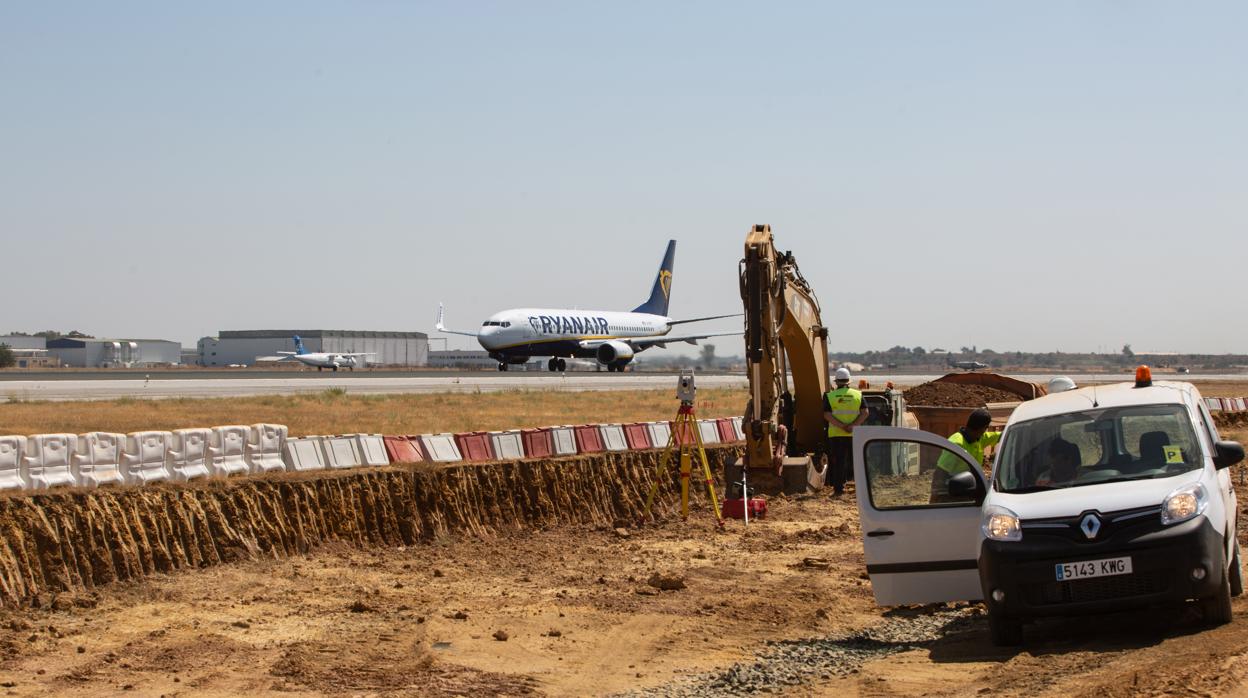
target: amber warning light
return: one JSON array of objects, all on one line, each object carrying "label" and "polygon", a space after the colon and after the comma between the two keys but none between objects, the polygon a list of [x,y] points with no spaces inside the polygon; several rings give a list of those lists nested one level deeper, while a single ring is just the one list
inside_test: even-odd
[{"label": "amber warning light", "polygon": [[1137,367],[1135,375],[1135,387],[1148,387],[1152,385],[1151,371],[1149,367],[1145,365]]}]

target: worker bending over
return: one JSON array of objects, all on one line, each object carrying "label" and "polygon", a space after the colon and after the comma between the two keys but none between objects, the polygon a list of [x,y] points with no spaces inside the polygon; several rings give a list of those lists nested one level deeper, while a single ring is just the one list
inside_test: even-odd
[{"label": "worker bending over", "polygon": [[[984,449],[998,443],[1002,435],[1001,431],[987,431],[992,419],[987,409],[979,408],[970,414],[964,427],[949,437],[949,441],[959,446],[969,454],[972,460],[982,467],[984,463]],[[943,451],[938,460],[932,481],[930,499],[931,503],[961,501],[948,496],[948,481],[950,477],[968,469],[967,465],[952,452]]]},{"label": "worker bending over", "polygon": [[851,379],[850,370],[842,367],[835,371],[836,388],[825,395],[824,419],[828,423],[826,446],[828,462],[825,474],[825,482],[833,487],[836,495],[844,494],[844,484],[852,470],[852,432],[854,428],[865,422],[869,414],[859,390],[848,387]]}]

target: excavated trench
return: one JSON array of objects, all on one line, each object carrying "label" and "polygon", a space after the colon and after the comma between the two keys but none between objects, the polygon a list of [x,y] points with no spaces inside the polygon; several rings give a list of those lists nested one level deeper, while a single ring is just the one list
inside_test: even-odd
[{"label": "excavated trench", "polygon": [[[621,519],[632,520],[640,514],[662,451],[613,452],[560,458],[448,466],[403,465],[338,472],[288,473],[231,480],[0,497],[0,603],[8,607],[41,606],[55,601],[58,594],[77,595],[117,581],[138,579],[151,574],[257,558],[279,558],[306,553],[325,543],[340,542],[362,547],[409,545],[451,534],[486,536],[505,530],[548,528],[568,524],[612,525]],[[718,478],[724,463],[740,453],[736,446],[707,447],[708,459]],[[678,490],[675,472],[660,486],[659,511],[669,509]]]}]

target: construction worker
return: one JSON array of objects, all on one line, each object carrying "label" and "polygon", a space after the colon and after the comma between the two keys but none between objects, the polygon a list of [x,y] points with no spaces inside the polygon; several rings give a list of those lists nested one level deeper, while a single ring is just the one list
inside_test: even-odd
[{"label": "construction worker", "polygon": [[827,429],[826,450],[828,462],[825,472],[825,482],[834,488],[835,495],[843,494],[845,481],[852,476],[852,432],[854,428],[865,422],[869,414],[860,391],[849,387],[852,376],[848,368],[840,367],[835,372],[836,388],[825,395],[824,418],[828,425]]},{"label": "construction worker", "polygon": [[[986,408],[975,409],[968,417],[965,426],[949,437],[949,441],[959,446],[967,452],[975,462],[982,466],[984,462],[984,449],[999,442],[1002,435],[1000,431],[987,431],[993,418]],[[930,502],[934,503],[956,501],[948,496],[948,478],[969,469],[965,463],[952,452],[943,451],[937,461],[931,486]]]}]

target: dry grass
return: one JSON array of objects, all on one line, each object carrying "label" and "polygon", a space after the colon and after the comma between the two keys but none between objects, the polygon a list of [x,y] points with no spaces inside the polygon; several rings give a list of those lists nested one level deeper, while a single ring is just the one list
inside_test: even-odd
[{"label": "dry grass", "polygon": [[[407,434],[512,429],[547,425],[671,420],[679,407],[672,390],[569,392],[533,391],[357,396],[334,389],[315,394],[242,398],[150,400],[125,399],[95,402],[21,402],[0,404],[0,434],[83,433],[91,431],[128,432],[147,430],[164,430],[232,424],[276,423],[288,425],[291,435],[351,433]],[[747,392],[736,389],[702,389],[696,407],[699,418],[735,416],[743,413]]]}]

